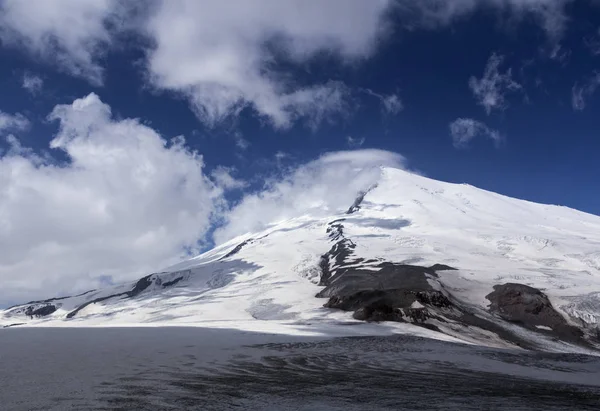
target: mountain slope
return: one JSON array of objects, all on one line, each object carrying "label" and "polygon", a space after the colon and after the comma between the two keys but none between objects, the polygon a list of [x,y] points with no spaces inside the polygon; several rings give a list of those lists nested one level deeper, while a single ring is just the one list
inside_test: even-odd
[{"label": "mountain slope", "polygon": [[[441,182],[396,169],[383,168],[377,184],[359,195],[347,211],[324,218],[308,215],[274,223],[262,232],[240,236],[200,256],[134,282],[63,299],[53,299],[11,307],[0,314],[0,325],[20,324],[52,326],[103,325],[195,325],[293,333],[323,333],[335,335],[405,332],[495,346],[519,346],[562,351],[592,350],[597,346],[600,317],[600,218],[564,207],[543,205],[507,197],[468,186]],[[359,325],[359,320],[386,322]]]}]

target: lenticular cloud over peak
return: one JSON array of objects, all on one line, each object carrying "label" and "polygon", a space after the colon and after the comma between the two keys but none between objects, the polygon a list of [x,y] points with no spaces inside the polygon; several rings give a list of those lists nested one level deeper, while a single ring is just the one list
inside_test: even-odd
[{"label": "lenticular cloud over peak", "polygon": [[[218,243],[245,232],[263,228],[274,221],[298,216],[308,212],[320,214],[342,210],[352,203],[359,192],[373,185],[380,176],[382,166],[404,168],[406,160],[400,154],[374,149],[331,152],[268,180],[259,192],[249,193],[228,210],[223,195],[226,190],[244,188],[246,183],[234,179],[226,166],[206,176],[202,156],[186,147],[183,136],[167,140],[137,119],[113,119],[111,107],[92,93],[69,104],[56,105],[47,120],[58,123],[59,130],[49,143],[50,148],[64,152],[68,157],[67,164],[58,164],[49,156],[42,157],[23,146],[17,137],[11,136],[13,148],[0,157],[0,187],[5,194],[0,223],[0,244],[6,252],[0,256],[0,277],[14,290],[9,299],[23,298],[41,287],[56,293],[87,289],[106,281],[119,282],[176,262],[187,253],[197,253],[206,240],[206,234],[219,221],[214,237]],[[15,269],[29,273],[26,277],[14,277]]]},{"label": "lenticular cloud over peak", "polygon": [[224,225],[215,231],[215,239],[218,244],[237,235],[261,229],[274,222],[302,215],[306,213],[323,214],[333,213],[346,209],[352,204],[359,193],[376,184],[381,175],[381,167],[405,168],[406,160],[399,154],[383,150],[371,149],[331,152],[324,154],[317,159],[292,169],[282,176],[269,181],[264,189],[257,193],[248,194],[224,216]]},{"label": "lenticular cloud over peak", "polygon": [[136,280],[64,299],[35,301],[0,311],[0,326],[30,315],[29,324],[74,324],[101,325],[156,324],[198,325],[280,333],[333,335],[363,329],[355,321],[370,321],[371,333],[403,332],[420,336],[506,348],[525,346],[558,351],[598,354],[597,325],[600,320],[597,289],[600,284],[597,252],[599,217],[566,208],[518,200],[471,186],[434,180],[402,169],[403,157],[377,149],[348,152],[332,152],[294,169],[259,193],[248,195],[228,214],[226,224],[216,234],[223,242],[208,251],[160,271],[149,272]]},{"label": "lenticular cloud over peak", "polygon": [[[137,119],[113,119],[111,107],[92,93],[69,104],[58,104],[48,116],[48,120],[59,124],[59,130],[49,143],[50,148],[64,152],[68,157],[67,164],[58,164],[49,156],[42,157],[23,146],[17,137],[11,136],[13,148],[0,157],[0,187],[4,193],[0,229],[0,244],[6,252],[0,257],[0,276],[14,291],[10,299],[26,296],[42,284],[44,289],[59,293],[92,287],[102,280],[121,281],[178,261],[184,254],[198,252],[215,220],[222,223],[215,233],[217,242],[262,227],[275,220],[293,217],[308,212],[328,212],[349,206],[358,192],[372,185],[380,174],[380,166],[403,167],[406,160],[400,155],[382,150],[366,150],[331,152],[268,181],[261,192],[247,194],[228,211],[223,196],[225,190],[243,188],[245,183],[230,177],[230,169],[223,167],[207,176],[204,172],[204,161],[200,154],[187,148],[183,136],[167,140]],[[17,270],[29,273],[25,278],[11,275]]]},{"label": "lenticular cloud over peak", "polygon": [[385,150],[375,149],[364,149],[360,150],[352,150],[332,152],[325,153],[318,159],[310,164],[326,165],[345,164],[351,164],[357,167],[363,167],[365,168],[381,166],[381,167],[404,168],[406,160],[402,155]]},{"label": "lenticular cloud over peak", "polygon": [[[600,362],[600,198],[598,194],[600,106],[600,0],[0,0],[0,388],[1,408],[17,409],[196,408],[400,409],[413,406],[453,409],[598,409]],[[559,352],[566,355],[530,354],[526,350]]]}]

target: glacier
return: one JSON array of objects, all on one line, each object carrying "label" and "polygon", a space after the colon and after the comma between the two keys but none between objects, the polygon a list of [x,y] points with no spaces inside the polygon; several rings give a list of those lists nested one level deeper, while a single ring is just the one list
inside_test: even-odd
[{"label": "glacier", "polygon": [[600,345],[600,217],[561,206],[547,205],[516,199],[466,185],[442,182],[400,169],[382,167],[377,183],[358,193],[355,203],[328,216],[307,214],[271,223],[261,231],[238,236],[201,255],[132,282],[71,296],[31,302],[0,310],[0,327],[78,327],[193,326],[305,336],[371,336],[399,334],[498,348],[528,348],[548,351],[597,353]]}]

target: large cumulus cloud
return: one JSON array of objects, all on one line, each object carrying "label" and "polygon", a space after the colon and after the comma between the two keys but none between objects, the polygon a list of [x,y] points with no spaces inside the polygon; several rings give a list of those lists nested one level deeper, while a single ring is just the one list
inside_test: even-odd
[{"label": "large cumulus cloud", "polygon": [[[110,108],[93,93],[70,104],[56,106],[49,116],[50,120],[59,122],[60,128],[49,147],[61,151],[71,159],[68,164],[56,164],[22,147],[13,135],[8,138],[11,147],[0,159],[0,276],[5,292],[2,297],[10,299],[36,291],[38,296],[94,286],[98,279],[110,277],[115,281],[131,278],[178,260],[186,250],[195,252],[210,225],[213,214],[222,204],[222,190],[205,175],[203,159],[199,154],[186,148],[182,136],[168,142],[155,131],[135,119],[113,120]],[[13,296],[6,295],[6,290],[12,290]],[[221,170],[221,181],[226,172]]]}]

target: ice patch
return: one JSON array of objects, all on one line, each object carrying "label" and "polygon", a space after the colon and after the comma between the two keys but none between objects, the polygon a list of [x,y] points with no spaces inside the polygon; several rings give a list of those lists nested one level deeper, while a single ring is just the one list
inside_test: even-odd
[{"label": "ice patch", "polygon": [[297,313],[289,312],[289,313],[285,311],[292,307],[289,305],[275,304],[273,299],[261,299],[252,304],[246,311],[254,318],[258,320],[265,320],[269,321],[278,320],[291,320],[297,318]]},{"label": "ice patch", "polygon": [[582,296],[567,298],[572,301],[570,304],[562,305],[560,308],[570,316],[583,322],[589,325],[596,325],[600,324],[600,292],[595,292]]},{"label": "ice patch", "polygon": [[542,330],[552,331],[552,328],[548,326],[540,325],[536,325],[535,327]]}]

